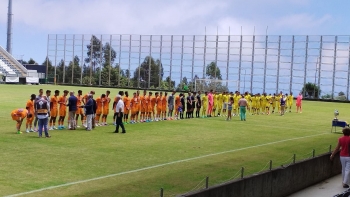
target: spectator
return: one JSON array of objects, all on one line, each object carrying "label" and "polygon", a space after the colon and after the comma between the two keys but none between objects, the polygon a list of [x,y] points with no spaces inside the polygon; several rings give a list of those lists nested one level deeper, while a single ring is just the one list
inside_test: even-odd
[{"label": "spectator", "polygon": [[238,102],[238,104],[240,108],[240,117],[241,121],[246,121],[246,109],[248,105],[248,103],[243,94],[242,96],[241,94],[241,98]]},{"label": "spectator", "polygon": [[344,128],[343,130],[343,134],[344,136],[339,138],[338,141],[338,143],[336,147],[330,157],[330,158],[332,161],[336,153],[340,150],[340,159],[342,166],[342,174],[343,184],[343,188],[349,188],[350,177],[350,158],[349,154],[350,136],[349,138],[350,132],[350,128]]},{"label": "spectator", "polygon": [[35,102],[35,110],[36,116],[38,120],[38,125],[39,129],[38,130],[39,134],[39,138],[43,137],[42,136],[42,131],[44,130],[46,138],[50,138],[51,136],[49,135],[47,125],[48,119],[50,112],[50,106],[47,100],[46,101],[46,96],[43,96]]}]

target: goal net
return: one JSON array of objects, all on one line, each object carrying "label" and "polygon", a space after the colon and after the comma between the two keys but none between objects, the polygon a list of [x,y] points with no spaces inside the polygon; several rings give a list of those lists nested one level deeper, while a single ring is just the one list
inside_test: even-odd
[{"label": "goal net", "polygon": [[208,92],[211,90],[219,92],[233,92],[237,90],[239,85],[238,81],[232,80],[226,80],[208,79],[195,79],[195,91]]}]

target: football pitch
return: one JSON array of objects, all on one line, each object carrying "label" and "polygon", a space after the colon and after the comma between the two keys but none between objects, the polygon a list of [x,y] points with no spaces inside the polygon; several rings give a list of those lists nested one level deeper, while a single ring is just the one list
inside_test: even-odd
[{"label": "football pitch", "polygon": [[[1,94],[0,101],[0,150],[0,196],[131,196],[159,196],[160,187],[164,189],[164,196],[172,196],[203,188],[205,177],[209,176],[209,187],[239,176],[240,167],[245,167],[245,175],[253,174],[268,169],[268,164],[271,159],[274,167],[291,164],[293,154],[296,154],[296,161],[312,157],[312,150],[315,149],[316,155],[329,151],[329,146],[335,147],[340,133],[335,134],[330,132],[334,109],[339,109],[341,120],[350,120],[349,104],[341,103],[303,101],[303,114],[296,114],[294,105],[291,112],[282,117],[277,114],[247,116],[247,121],[239,121],[239,117],[233,117],[231,121],[227,121],[222,117],[176,120],[126,125],[126,134],[114,134],[114,126],[97,127],[94,131],[76,130],[60,130],[50,131],[51,138],[38,138],[37,133],[30,133],[16,134],[15,123],[10,116],[11,111],[18,108],[24,108],[27,101],[32,93],[37,94],[40,87],[45,90],[50,89],[53,95],[54,90],[83,90],[83,95],[92,89],[96,91],[95,97],[105,93],[106,88],[96,88],[46,85],[35,86],[23,85],[0,85]],[[120,89],[109,89],[113,98]],[[113,122],[110,114],[108,124]],[[25,131],[25,120],[21,130]],[[337,128],[337,132],[341,132],[341,128]],[[129,89],[129,94],[135,91]]]}]

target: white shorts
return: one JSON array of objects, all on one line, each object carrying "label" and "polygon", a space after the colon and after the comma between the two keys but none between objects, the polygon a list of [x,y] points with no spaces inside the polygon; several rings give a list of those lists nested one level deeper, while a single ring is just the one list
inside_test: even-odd
[{"label": "white shorts", "polygon": [[226,101],[223,105],[223,109],[227,109],[227,103]]}]

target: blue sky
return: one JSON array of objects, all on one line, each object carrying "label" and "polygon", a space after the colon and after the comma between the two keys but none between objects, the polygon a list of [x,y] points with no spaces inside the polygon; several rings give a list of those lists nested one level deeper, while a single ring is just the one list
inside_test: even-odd
[{"label": "blue sky", "polygon": [[[13,56],[18,59],[28,60],[32,58],[40,63],[46,58],[47,34],[114,34],[193,35],[217,35],[227,35],[229,31],[231,35],[247,35],[265,35],[267,30],[267,35],[349,35],[350,29],[349,21],[350,15],[348,11],[350,1],[345,0],[333,1],[307,0],[247,0],[243,1],[231,0],[178,0],[174,1],[154,0],[142,1],[102,0],[13,0]],[[0,45],[6,48],[7,6],[8,0],[0,0],[1,4],[0,11],[0,32],[4,35],[0,37]]]}]

